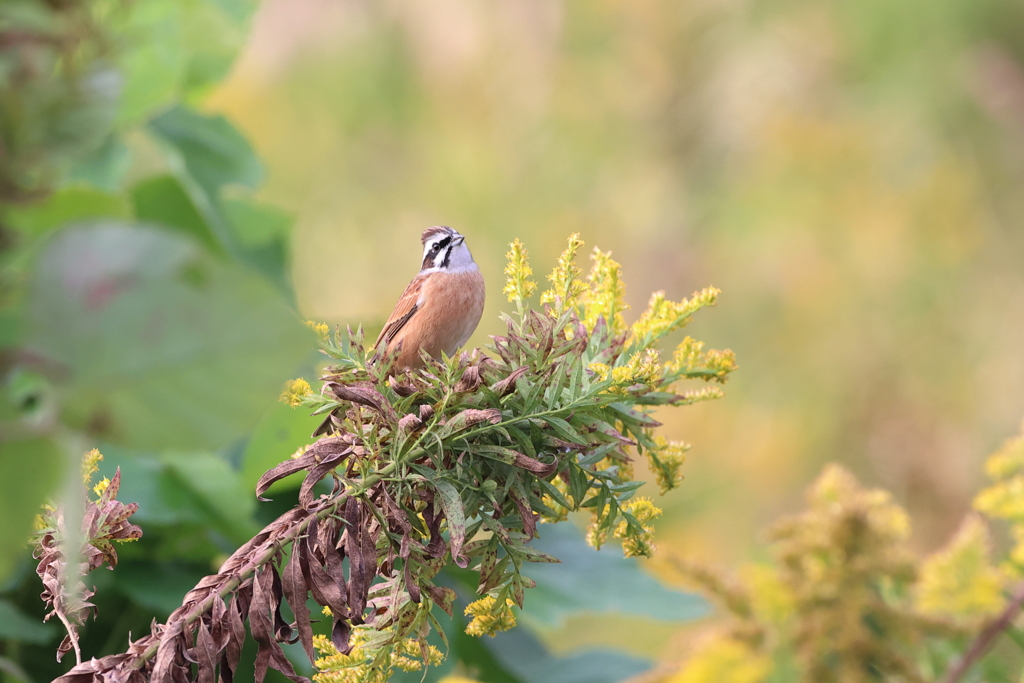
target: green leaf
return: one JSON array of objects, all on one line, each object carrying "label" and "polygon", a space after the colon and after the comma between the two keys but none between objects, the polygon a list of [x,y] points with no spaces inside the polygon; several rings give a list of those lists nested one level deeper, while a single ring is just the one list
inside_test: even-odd
[{"label": "green leaf", "polygon": [[0,583],[7,579],[17,559],[26,553],[33,520],[47,496],[52,495],[58,482],[63,460],[61,451],[51,440],[42,438],[13,441],[0,441],[0,521],[0,579]]},{"label": "green leaf", "polygon": [[68,177],[71,181],[86,183],[108,192],[118,192],[122,187],[123,178],[129,167],[131,162],[128,148],[118,134],[112,132],[98,148],[78,161],[68,172]]},{"label": "green leaf", "polygon": [[[242,460],[241,478],[244,486],[251,492],[264,472],[286,460],[299,448],[313,441],[311,435],[323,419],[311,416],[304,411],[281,403],[277,403],[265,413],[248,442]],[[300,472],[274,483],[269,489],[268,494],[291,489],[298,488],[305,473]]]},{"label": "green leaf", "polygon": [[238,472],[234,470],[224,458],[212,453],[166,453],[159,458],[167,465],[169,474],[191,493],[194,499],[193,504],[217,530],[239,543],[245,542],[258,531],[252,516],[256,506],[256,499],[252,489],[244,485]]},{"label": "green leaf", "polygon": [[11,207],[4,213],[5,223],[12,228],[31,234],[42,234],[71,222],[94,218],[128,219],[131,215],[131,208],[122,196],[102,191],[89,186],[76,184],[65,187],[56,192],[41,203],[23,207]]},{"label": "green leaf", "polygon": [[464,568],[468,561],[460,555],[465,540],[466,528],[466,522],[462,499],[458,491],[452,483],[442,478],[435,478],[430,481],[439,494],[441,503],[445,516],[450,537],[451,556],[456,565]]},{"label": "green leaf", "polygon": [[[526,567],[526,573],[537,582],[537,587],[530,592],[523,615],[524,621],[551,627],[558,626],[570,615],[581,613],[616,613],[669,621],[687,621],[706,616],[710,608],[702,597],[666,587],[642,570],[638,560],[624,558],[617,548],[609,547],[599,552],[587,545],[578,531],[568,523],[541,525],[540,534],[532,543],[536,548],[562,560],[560,565],[537,564]],[[587,586],[585,591],[580,591],[580,586]]]},{"label": "green leaf", "polygon": [[66,381],[63,419],[113,442],[135,448],[217,448],[249,432],[314,343],[313,337],[265,281],[244,269],[213,259],[186,238],[163,230],[114,223],[70,228],[55,236],[44,249],[30,287],[26,310],[26,345],[63,369]]},{"label": "green leaf", "polygon": [[651,667],[651,662],[620,652],[604,650],[586,652],[567,657],[559,657],[550,653],[539,640],[523,629],[518,628],[507,632],[499,633],[493,638],[481,639],[499,662],[521,680],[531,683],[618,683],[637,676]]},{"label": "green leaf", "polygon": [[182,89],[190,101],[194,101],[227,75],[238,52],[245,44],[248,33],[249,20],[258,5],[257,0],[206,0],[202,2],[190,2],[182,5],[182,37],[188,60]]},{"label": "green leaf", "polygon": [[235,198],[222,201],[221,205],[235,239],[239,246],[242,258],[286,292],[291,293],[290,254],[290,231],[293,221],[290,214],[274,206]]},{"label": "green leaf", "polygon": [[223,251],[223,247],[187,191],[176,177],[169,175],[163,175],[144,180],[130,189],[136,220],[154,223],[179,230],[193,237],[215,252]]},{"label": "green leaf", "polygon": [[[118,114],[118,123],[122,126],[135,123],[147,117],[154,109],[172,102],[179,90],[179,86],[185,75],[187,56],[183,49],[181,3],[175,0],[151,0],[130,5],[125,12],[114,15],[111,28],[120,36],[125,48],[119,63],[124,79],[124,88]],[[120,22],[115,21],[119,15],[125,18]]]},{"label": "green leaf", "polygon": [[161,561],[159,562],[121,562],[117,568],[116,589],[137,604],[157,612],[160,617],[164,618],[181,605],[184,595],[196,586],[201,579],[210,572],[207,566],[173,562]]},{"label": "green leaf", "polygon": [[204,115],[182,106],[177,106],[149,121],[149,126],[153,133],[178,152],[189,174],[210,197],[214,198],[222,186],[234,184],[255,188],[263,178],[262,166],[245,137],[226,119],[219,115]]},{"label": "green leaf", "polygon": [[54,623],[44,623],[37,619],[26,616],[13,604],[6,600],[0,599],[0,639],[16,641],[40,645],[45,645],[53,639],[57,631]]}]

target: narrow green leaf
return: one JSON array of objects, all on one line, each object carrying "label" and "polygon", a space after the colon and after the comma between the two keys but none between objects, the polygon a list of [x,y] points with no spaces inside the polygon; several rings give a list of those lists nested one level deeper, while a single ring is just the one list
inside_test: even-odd
[{"label": "narrow green leaf", "polygon": [[430,480],[440,497],[440,501],[446,518],[450,538],[451,556],[456,565],[462,568],[467,567],[467,559],[461,553],[466,531],[466,521],[462,498],[453,484],[445,479],[439,477]]}]

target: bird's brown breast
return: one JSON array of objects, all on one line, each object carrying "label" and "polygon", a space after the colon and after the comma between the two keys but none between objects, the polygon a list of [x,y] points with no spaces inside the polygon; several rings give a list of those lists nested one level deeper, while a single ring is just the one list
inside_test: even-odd
[{"label": "bird's brown breast", "polygon": [[485,297],[484,281],[479,271],[458,273],[434,272],[424,279],[420,288],[417,311],[388,345],[388,351],[393,350],[401,342],[401,347],[396,365],[402,368],[414,368],[422,366],[419,354],[420,349],[425,350],[431,357],[440,358],[442,353],[450,355],[469,338],[477,326],[482,314]]}]

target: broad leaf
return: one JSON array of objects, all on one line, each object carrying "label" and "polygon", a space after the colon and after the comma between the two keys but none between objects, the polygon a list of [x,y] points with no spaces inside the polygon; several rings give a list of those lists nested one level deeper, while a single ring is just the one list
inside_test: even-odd
[{"label": "broad leaf", "polygon": [[239,184],[252,188],[256,187],[263,178],[263,169],[247,140],[227,119],[220,115],[208,116],[178,105],[150,121],[150,128],[155,134],[179,153],[188,173],[210,197],[215,197],[220,187],[231,184]]},{"label": "broad leaf", "polygon": [[60,370],[65,382],[64,418],[77,427],[85,428],[112,442],[143,449],[180,448],[217,448],[251,430],[312,345],[311,335],[266,282],[241,268],[212,259],[190,240],[162,230],[109,223],[71,228],[56,235],[44,249],[31,285],[27,306],[26,344]]},{"label": "broad leaf", "polygon": [[5,639],[40,645],[44,645],[52,641],[57,632],[57,626],[53,623],[43,623],[37,618],[32,618],[22,613],[15,605],[8,601],[0,599],[0,639]]},{"label": "broad leaf", "polygon": [[[242,459],[241,478],[247,491],[252,492],[263,473],[285,460],[299,448],[312,442],[311,434],[322,421],[322,417],[312,417],[305,411],[291,407],[282,403],[277,403],[266,412],[249,439]],[[297,489],[306,473],[302,472],[274,483],[267,492],[271,497],[277,492],[292,489]]]},{"label": "broad leaf", "polygon": [[[565,523],[539,525],[539,537],[531,541],[531,545],[561,560],[562,564],[531,564],[523,571],[538,584],[530,592],[523,615],[524,621],[547,627],[557,627],[569,616],[583,612],[624,614],[669,621],[687,621],[706,616],[710,608],[702,597],[666,587],[642,569],[637,560],[624,558],[617,548],[609,547],[599,552],[590,547],[574,527]],[[586,591],[580,591],[579,586],[587,586]]]}]

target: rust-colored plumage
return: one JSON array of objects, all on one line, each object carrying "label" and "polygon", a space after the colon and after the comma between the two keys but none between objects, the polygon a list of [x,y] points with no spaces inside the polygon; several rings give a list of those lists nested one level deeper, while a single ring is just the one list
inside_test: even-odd
[{"label": "rust-colored plumage", "polygon": [[437,226],[423,232],[424,256],[421,270],[404,291],[376,342],[376,348],[387,353],[397,354],[394,367],[399,370],[422,367],[421,350],[437,359],[443,353],[451,355],[466,342],[476,328],[482,314],[485,297],[484,281],[461,235],[450,228]]}]

